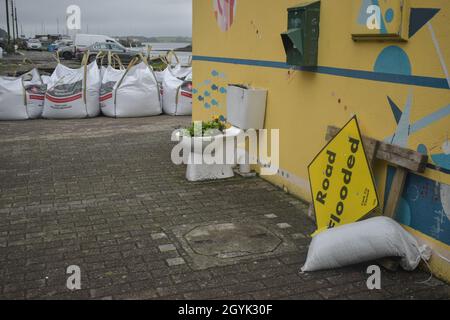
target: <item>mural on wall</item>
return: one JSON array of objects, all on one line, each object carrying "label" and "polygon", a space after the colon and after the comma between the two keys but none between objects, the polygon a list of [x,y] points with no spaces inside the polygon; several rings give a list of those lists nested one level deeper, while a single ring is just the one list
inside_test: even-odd
[{"label": "mural on wall", "polygon": [[236,12],[236,0],[213,0],[214,15],[219,26],[222,31],[228,31],[234,23]]},{"label": "mural on wall", "polygon": [[226,101],[227,87],[228,83],[226,74],[217,70],[211,70],[210,74],[210,78],[205,80],[196,86],[192,91],[195,97],[201,104],[205,109],[210,110],[218,114],[221,120],[225,120],[223,113],[227,112],[226,111]]},{"label": "mural on wall", "polygon": [[[367,10],[369,6],[374,5],[380,7],[380,5],[379,0],[361,0],[360,8],[359,10],[358,21],[357,21],[359,25],[366,25],[371,13],[368,13]],[[380,18],[380,31],[379,29],[380,34],[385,34],[388,32],[387,29],[386,24],[392,22],[394,18],[394,10],[391,8],[387,8],[385,12],[381,14]]]},{"label": "mural on wall", "polygon": [[[450,246],[450,186],[415,174],[409,174],[396,216],[398,221],[440,241]],[[409,142],[409,137],[419,131],[427,129],[431,125],[439,121],[449,121],[450,111],[450,103],[445,106],[415,122],[411,121],[411,111],[414,105],[414,95],[413,88],[411,88],[402,109],[398,105],[393,97],[387,96],[387,102],[397,125],[396,129],[393,135],[385,139],[386,142],[408,148]],[[381,51],[374,64],[374,72],[391,73],[408,76],[412,75],[412,64],[408,55],[400,46],[388,46]],[[409,36],[412,37],[427,25],[443,72],[447,79],[450,89],[450,80],[447,67],[431,24],[431,19],[438,13],[440,9],[428,8],[412,8],[409,32]],[[444,136],[436,136],[433,145],[420,144],[416,150],[430,156],[429,168],[450,175],[450,143],[447,131]],[[395,167],[389,167],[386,181],[385,200],[390,191],[395,171]]]}]

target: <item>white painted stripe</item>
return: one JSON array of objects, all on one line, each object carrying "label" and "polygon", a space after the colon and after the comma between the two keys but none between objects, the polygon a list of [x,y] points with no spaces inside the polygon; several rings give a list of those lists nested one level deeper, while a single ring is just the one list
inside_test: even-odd
[{"label": "white painted stripe", "polygon": [[436,50],[440,60],[441,65],[448,83],[448,84],[450,88],[450,76],[446,65],[445,60],[441,51],[436,35],[432,26],[431,22],[428,22],[427,24]]}]

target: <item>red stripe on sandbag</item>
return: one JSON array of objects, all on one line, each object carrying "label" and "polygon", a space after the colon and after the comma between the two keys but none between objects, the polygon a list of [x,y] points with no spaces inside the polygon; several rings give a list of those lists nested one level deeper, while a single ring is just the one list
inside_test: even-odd
[{"label": "red stripe on sandbag", "polygon": [[47,94],[46,97],[49,101],[56,103],[65,103],[74,101],[82,98],[82,93],[79,94],[71,97],[63,98],[58,98],[51,96]]},{"label": "red stripe on sandbag", "polygon": [[29,99],[34,100],[39,100],[43,101],[45,98],[45,96],[43,95],[31,95],[30,94]]},{"label": "red stripe on sandbag", "polygon": [[100,102],[102,102],[106,100],[110,99],[114,96],[112,95],[114,94],[110,93],[106,95],[100,97]]}]

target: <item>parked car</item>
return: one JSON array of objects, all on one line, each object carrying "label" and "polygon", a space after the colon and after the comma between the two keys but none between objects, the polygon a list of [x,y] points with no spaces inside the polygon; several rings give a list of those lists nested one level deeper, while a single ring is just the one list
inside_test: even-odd
[{"label": "parked car", "polygon": [[123,64],[128,64],[132,59],[138,55],[140,51],[134,50],[123,46],[117,43],[112,43],[100,42],[94,44],[83,50],[77,49],[77,57],[80,61],[83,57],[85,51],[89,50],[89,62],[92,62],[97,54],[101,51],[106,53],[110,51],[112,53],[117,55],[121,60]]},{"label": "parked car", "polygon": [[70,60],[74,58],[76,55],[75,45],[68,45],[66,46],[62,46],[57,49],[59,56],[66,60]]},{"label": "parked car", "polygon": [[48,46],[48,51],[53,52],[58,50],[59,48],[73,45],[73,41],[71,40],[64,39],[60,40],[57,40]]},{"label": "parked car", "polygon": [[28,39],[26,43],[27,47],[27,50],[40,50],[42,48],[42,44],[40,40],[36,39]]}]

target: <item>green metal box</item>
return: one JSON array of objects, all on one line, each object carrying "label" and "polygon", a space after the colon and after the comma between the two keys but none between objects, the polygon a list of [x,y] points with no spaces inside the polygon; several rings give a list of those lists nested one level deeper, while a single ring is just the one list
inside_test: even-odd
[{"label": "green metal box", "polygon": [[281,34],[282,39],[286,54],[288,64],[298,66],[317,66],[318,54],[319,27],[320,17],[320,1],[315,1],[299,5],[299,6],[288,8],[288,31]]}]

